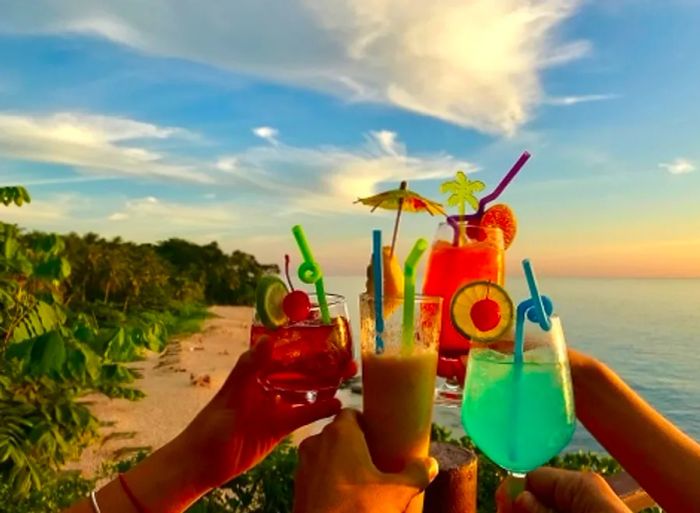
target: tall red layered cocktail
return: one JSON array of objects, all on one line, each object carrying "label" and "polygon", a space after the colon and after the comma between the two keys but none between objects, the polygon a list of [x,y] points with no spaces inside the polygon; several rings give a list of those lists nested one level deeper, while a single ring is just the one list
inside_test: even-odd
[{"label": "tall red layered cocktail", "polygon": [[447,379],[457,387],[461,386],[465,371],[465,363],[463,357],[468,354],[470,347],[470,339],[461,334],[455,327],[450,312],[452,298],[459,289],[472,282],[485,281],[503,285],[504,277],[504,248],[503,233],[500,228],[493,226],[472,226],[461,223],[450,224],[441,222],[432,246],[426,269],[423,291],[426,295],[442,297],[442,323],[439,347],[438,375]]}]

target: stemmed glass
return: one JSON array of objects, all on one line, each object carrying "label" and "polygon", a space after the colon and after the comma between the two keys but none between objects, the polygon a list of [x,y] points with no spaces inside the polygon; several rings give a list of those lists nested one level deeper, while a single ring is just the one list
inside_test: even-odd
[{"label": "stemmed glass", "polygon": [[423,294],[442,297],[442,323],[439,349],[438,376],[446,379],[437,392],[436,404],[455,407],[459,407],[461,403],[465,369],[465,362],[471,346],[471,341],[467,336],[460,332],[453,322],[451,314],[451,301],[456,292],[469,283],[477,281],[486,281],[502,286],[504,279],[504,242],[502,229],[495,227],[485,227],[468,223],[452,217],[449,222],[440,223],[432,245],[424,279]]},{"label": "stemmed glass", "polygon": [[469,355],[462,410],[462,424],[473,442],[494,462],[509,472],[512,476],[522,479],[526,473],[545,463],[560,452],[570,441],[575,429],[574,400],[565,341],[559,317],[553,314],[549,319],[552,327],[546,331],[534,322],[524,322],[524,348],[521,362],[516,355],[513,333],[488,347],[472,348]]}]

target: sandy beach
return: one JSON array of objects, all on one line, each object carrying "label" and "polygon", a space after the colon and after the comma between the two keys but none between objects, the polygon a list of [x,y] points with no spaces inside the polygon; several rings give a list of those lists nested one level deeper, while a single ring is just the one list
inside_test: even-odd
[{"label": "sandy beach", "polygon": [[91,403],[91,410],[104,426],[101,430],[102,442],[89,447],[82,455],[79,461],[71,463],[67,468],[80,470],[87,475],[93,475],[104,461],[122,458],[142,448],[156,449],[177,435],[197,414],[221,386],[240,355],[247,348],[252,311],[249,307],[211,307],[210,312],[216,316],[206,320],[200,333],[172,341],[162,354],[150,353],[145,360],[129,364],[143,375],[133,384],[146,394],[145,398],[138,401],[130,401],[123,399],[110,399],[102,395],[93,394],[84,398]]}]

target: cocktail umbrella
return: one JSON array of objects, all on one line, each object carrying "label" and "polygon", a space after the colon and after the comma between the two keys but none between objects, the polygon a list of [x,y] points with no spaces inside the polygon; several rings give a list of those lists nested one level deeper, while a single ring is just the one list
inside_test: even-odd
[{"label": "cocktail umbrella", "polygon": [[432,215],[439,214],[447,216],[441,204],[426,198],[415,192],[408,189],[406,181],[402,181],[399,189],[395,189],[364,198],[359,198],[355,203],[360,203],[372,207],[371,211],[374,212],[377,208],[381,208],[389,210],[397,210],[397,213],[393,231],[392,242],[390,255],[393,255],[402,211],[418,213],[422,212],[426,212]]}]

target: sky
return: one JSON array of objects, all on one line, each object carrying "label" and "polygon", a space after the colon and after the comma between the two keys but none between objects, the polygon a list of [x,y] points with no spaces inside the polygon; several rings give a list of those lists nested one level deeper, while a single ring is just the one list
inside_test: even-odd
[{"label": "sky", "polygon": [[[501,198],[517,215],[519,232],[507,255],[509,272],[518,272],[518,261],[528,256],[542,275],[622,277],[700,277],[700,87],[700,30],[700,0],[431,0],[245,0],[197,2],[189,0],[98,2],[82,0],[0,1],[0,185],[25,184],[34,199],[28,206],[0,210],[0,219],[29,229],[87,232],[145,242],[178,236],[202,243],[215,240],[227,251],[239,249],[255,254],[262,262],[282,263],[284,253],[297,254],[290,226],[302,223],[318,260],[328,274],[362,274],[369,256],[372,228],[381,228],[389,239],[393,213],[368,210],[352,201],[408,182],[410,188],[440,202],[439,185],[460,170],[493,188],[525,149],[533,156]],[[398,253],[403,257],[417,237],[433,238],[440,219],[409,213],[402,218]]]}]

